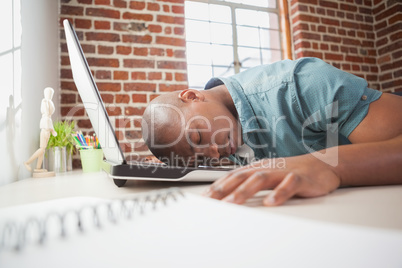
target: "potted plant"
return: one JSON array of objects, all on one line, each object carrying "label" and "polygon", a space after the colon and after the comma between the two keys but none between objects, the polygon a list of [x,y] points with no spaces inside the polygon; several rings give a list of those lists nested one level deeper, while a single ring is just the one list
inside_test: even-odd
[{"label": "potted plant", "polygon": [[51,135],[48,142],[47,149],[48,166],[49,170],[53,170],[56,172],[63,172],[72,170],[72,156],[74,152],[74,140],[72,135],[74,132],[75,125],[75,121],[56,121],[53,126],[58,135],[54,137]]}]

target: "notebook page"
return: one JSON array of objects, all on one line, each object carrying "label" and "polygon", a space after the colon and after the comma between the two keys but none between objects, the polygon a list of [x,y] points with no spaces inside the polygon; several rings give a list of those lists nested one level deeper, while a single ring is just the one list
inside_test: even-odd
[{"label": "notebook page", "polygon": [[[166,207],[160,206],[141,215],[134,216],[132,220],[122,220],[115,224],[109,223],[103,225],[102,229],[90,228],[82,233],[71,233],[64,239],[49,239],[43,246],[29,245],[21,252],[6,251],[0,252],[0,267],[216,267],[291,267],[307,265],[314,267],[402,267],[402,233],[398,232],[325,223],[257,211],[247,208],[189,194],[175,202],[168,202]],[[73,198],[30,205],[29,210],[38,212],[49,208],[58,201],[65,202],[70,206],[90,202],[103,202],[90,198]],[[0,219],[4,218],[0,210]]]}]

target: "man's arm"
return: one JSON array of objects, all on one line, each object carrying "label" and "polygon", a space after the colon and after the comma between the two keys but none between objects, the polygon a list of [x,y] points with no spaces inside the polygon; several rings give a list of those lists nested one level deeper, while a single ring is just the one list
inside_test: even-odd
[{"label": "man's arm", "polygon": [[[280,205],[293,196],[314,197],[327,194],[342,185],[371,185],[402,184],[402,97],[383,94],[381,98],[371,104],[367,115],[351,134],[349,138],[353,144],[344,146],[335,147],[321,151],[320,157],[310,154],[286,158],[286,164],[284,168],[276,168],[269,164],[272,159],[267,159],[236,170],[214,183],[206,194],[210,197],[240,204],[244,202],[260,190],[275,189],[264,199],[264,204],[268,206]],[[334,166],[328,165],[333,160],[339,164]]]}]

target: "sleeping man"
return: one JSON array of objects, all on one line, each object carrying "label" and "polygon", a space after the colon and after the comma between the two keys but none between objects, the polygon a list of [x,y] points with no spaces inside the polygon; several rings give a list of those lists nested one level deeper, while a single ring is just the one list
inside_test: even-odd
[{"label": "sleeping man", "polygon": [[[249,69],[228,78],[214,78],[208,82],[205,89],[201,91],[190,89],[164,94],[153,100],[144,112],[142,125],[143,137],[152,153],[161,160],[171,164],[178,163],[184,165],[217,164],[228,158],[240,166],[212,184],[204,195],[240,205],[260,190],[272,189],[263,201],[265,206],[274,206],[282,204],[293,196],[314,197],[327,194],[341,186],[402,184],[402,97],[384,93],[368,88],[365,80],[340,70],[316,58],[303,58],[294,61],[286,60]],[[348,144],[342,145],[341,138],[349,140]]]}]

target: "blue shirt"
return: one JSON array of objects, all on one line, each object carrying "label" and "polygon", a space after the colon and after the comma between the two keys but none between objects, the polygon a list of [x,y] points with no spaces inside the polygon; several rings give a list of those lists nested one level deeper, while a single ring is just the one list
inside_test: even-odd
[{"label": "blue shirt", "polygon": [[376,100],[381,96],[381,92],[368,88],[367,82],[363,79],[338,69],[317,58],[303,58],[296,60],[284,60],[268,65],[264,65],[252,68],[228,78],[214,78],[206,85],[206,89],[224,83],[228,90],[234,102],[242,128],[244,142],[252,148],[257,158],[269,158],[293,156],[309,153],[333,146],[338,145],[338,134],[348,138],[351,133],[366,116],[370,103]]}]

